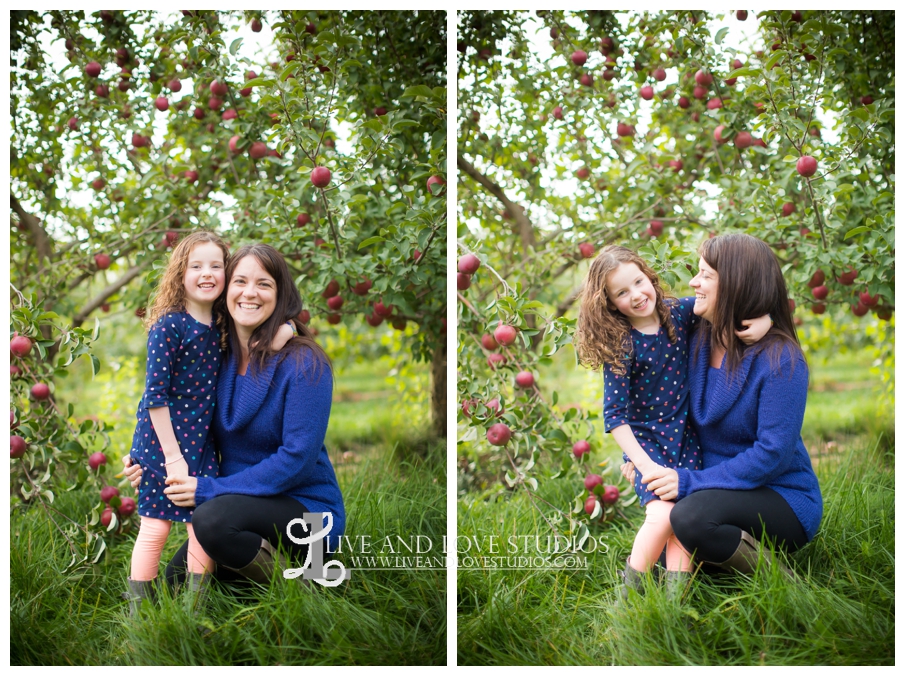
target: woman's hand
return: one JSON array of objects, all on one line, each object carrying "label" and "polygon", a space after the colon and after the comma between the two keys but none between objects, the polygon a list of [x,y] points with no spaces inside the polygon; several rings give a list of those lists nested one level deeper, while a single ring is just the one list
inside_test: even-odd
[{"label": "woman's hand", "polygon": [[679,482],[678,477],[678,473],[673,469],[657,465],[657,466],[642,476],[641,482],[647,485],[648,490],[654,493],[662,500],[675,500],[678,496]]},{"label": "woman's hand", "polygon": [[142,476],[142,470],[140,464],[133,464],[130,455],[128,455],[123,457],[124,470],[123,472],[134,489],[138,488],[140,484]]},{"label": "woman's hand", "polygon": [[195,506],[195,495],[197,487],[197,477],[167,477],[165,483],[169,486],[163,492],[173,504],[182,507],[191,507]]},{"label": "woman's hand", "polygon": [[620,470],[625,479],[631,484],[634,485],[635,467],[633,463],[629,461],[621,465]]}]

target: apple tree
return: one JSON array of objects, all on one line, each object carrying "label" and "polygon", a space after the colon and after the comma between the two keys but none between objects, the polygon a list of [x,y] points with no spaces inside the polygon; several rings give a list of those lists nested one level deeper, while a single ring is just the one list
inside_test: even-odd
[{"label": "apple tree", "polygon": [[[893,364],[894,251],[894,15],[887,11],[783,11],[755,13],[563,11],[513,12],[468,11],[458,15],[458,373],[460,465],[482,462],[508,485],[534,493],[539,477],[560,473],[586,476],[589,443],[597,413],[562,404],[574,399],[536,380],[537,369],[571,341],[586,261],[611,242],[639,250],[675,294],[684,295],[701,239],[720,232],[747,232],[771,244],[781,261],[805,349],[834,349],[847,340],[875,346],[891,379]],[[609,516],[620,507],[592,477],[571,513]],[[743,19],[749,41],[738,39]]]},{"label": "apple tree", "polygon": [[[400,358],[432,363],[433,430],[445,433],[446,92],[445,12],[261,11],[19,11],[11,16],[11,422],[13,501],[40,502],[50,510],[54,492],[101,480],[123,449],[108,449],[105,423],[72,421],[72,410],[54,398],[54,383],[80,355],[92,360],[94,371],[102,367],[95,353],[104,339],[95,318],[112,309],[142,316],[169,252],[179,237],[201,227],[216,231],[234,248],[253,241],[271,244],[286,255],[306,306],[299,318],[321,333],[340,323],[364,343],[382,332],[398,332],[406,351]],[[105,516],[100,500],[93,514],[60,528],[117,529],[117,515]],[[124,519],[131,508],[109,492],[107,501]]]}]

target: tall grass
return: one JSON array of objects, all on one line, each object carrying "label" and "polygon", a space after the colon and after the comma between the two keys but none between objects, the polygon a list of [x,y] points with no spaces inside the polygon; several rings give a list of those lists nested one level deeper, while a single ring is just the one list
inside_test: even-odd
[{"label": "tall grass", "polygon": [[[681,599],[674,599],[651,580],[644,595],[632,594],[626,602],[618,602],[620,583],[617,571],[623,568],[644,513],[636,506],[627,509],[628,519],[592,526],[592,535],[603,547],[585,557],[587,568],[574,570],[491,570],[459,569],[457,585],[458,661],[460,665],[510,664],[613,665],[887,665],[895,664],[894,570],[894,432],[892,416],[877,414],[873,388],[860,382],[868,368],[844,367],[834,361],[836,369],[823,372],[812,364],[812,380],[822,396],[810,396],[803,434],[813,457],[825,502],[824,517],[817,537],[804,548],[787,559],[802,579],[795,584],[773,567],[762,567],[752,576],[735,575],[711,576],[697,574]],[[578,492],[574,480],[562,478],[543,480],[533,501],[523,492],[491,490],[470,492],[458,501],[459,560],[465,538],[475,538],[470,554],[492,555],[487,536],[496,535],[498,543],[515,534],[545,537],[551,532],[533,503],[569,506]],[[606,445],[602,454],[611,464],[617,461],[615,450]]]},{"label": "tall grass", "polygon": [[[445,569],[408,571],[353,571],[351,580],[336,588],[303,588],[291,581],[275,579],[268,588],[236,590],[224,585],[213,590],[209,611],[199,622],[183,606],[182,599],[164,596],[135,622],[128,620],[126,604],[121,598],[132,544],[127,540],[114,545],[100,565],[65,573],[70,551],[40,510],[14,514],[11,521],[10,620],[10,659],[12,664],[274,665],[279,664],[445,664],[446,635]],[[368,457],[342,480],[348,515],[347,534],[370,536],[375,541],[391,535],[424,535],[439,544],[445,532],[445,452],[439,443],[425,461],[400,465],[389,452]],[[91,496],[63,494],[57,507],[70,514],[90,508]],[[167,554],[171,554],[184,538],[170,537]],[[209,630],[204,636],[198,629],[201,624]]]}]

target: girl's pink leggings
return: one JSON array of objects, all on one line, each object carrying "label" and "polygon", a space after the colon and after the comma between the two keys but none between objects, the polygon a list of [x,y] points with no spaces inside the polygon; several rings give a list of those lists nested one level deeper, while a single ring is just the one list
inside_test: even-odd
[{"label": "girl's pink leggings", "polygon": [[[161,554],[171,527],[172,522],[160,519],[151,518],[142,516],[139,530],[134,547],[131,563],[131,579],[138,581],[148,581],[157,578]],[[196,573],[212,572],[214,568],[214,563],[198,543],[191,524],[186,523],[189,538],[187,567],[189,572]]]},{"label": "girl's pink leggings", "polygon": [[669,516],[675,502],[652,499],[647,505],[645,519],[635,538],[629,564],[634,569],[640,571],[649,570],[657,561],[665,545],[667,570],[691,572],[691,557],[674,536],[670,523]]}]

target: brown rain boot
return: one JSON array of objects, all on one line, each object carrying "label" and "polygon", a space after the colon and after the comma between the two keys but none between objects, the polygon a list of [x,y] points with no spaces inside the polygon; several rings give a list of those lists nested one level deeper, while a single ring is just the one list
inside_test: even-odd
[{"label": "brown rain boot", "polygon": [[[755,571],[760,554],[762,548],[756,539],[749,533],[742,529],[739,544],[735,552],[725,561],[716,565],[726,570],[739,572],[750,575]],[[775,565],[793,581],[799,580],[794,572],[777,560],[768,550],[764,555],[765,566]]]},{"label": "brown rain boot", "polygon": [[[267,540],[262,538],[260,547],[254,559],[248,564],[240,569],[229,568],[251,580],[263,585],[269,585],[275,566],[275,561],[281,570],[289,568],[291,564],[286,557],[280,554]],[[300,577],[294,579],[307,586],[308,581]]]}]

